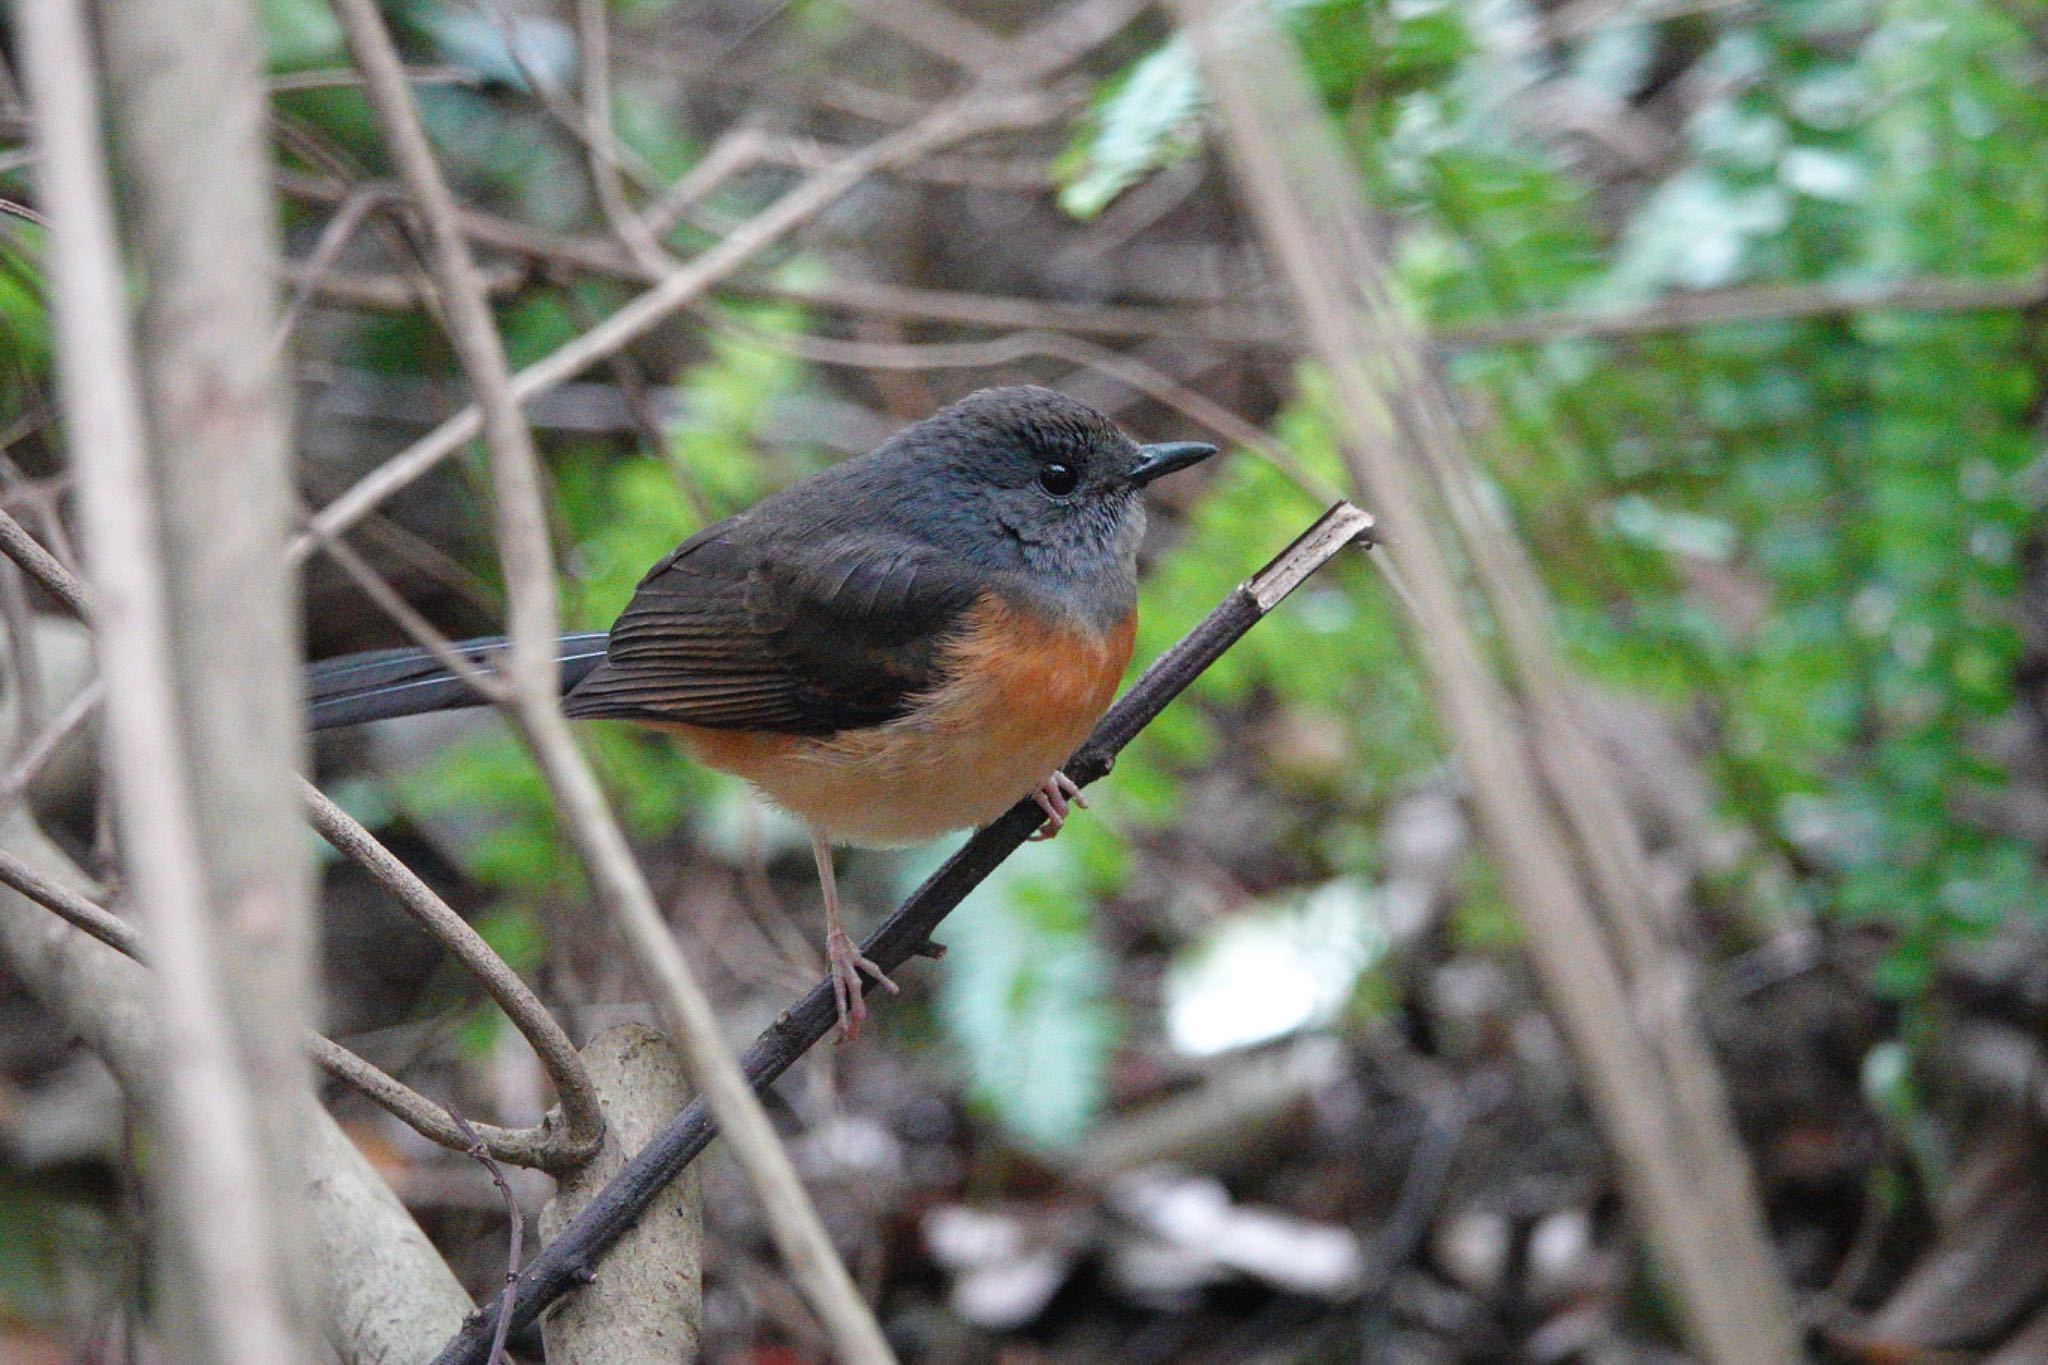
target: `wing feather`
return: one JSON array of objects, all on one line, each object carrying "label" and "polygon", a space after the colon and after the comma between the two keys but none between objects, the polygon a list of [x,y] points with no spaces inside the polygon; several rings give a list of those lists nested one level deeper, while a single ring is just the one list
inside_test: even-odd
[{"label": "wing feather", "polygon": [[912,697],[938,684],[942,643],[981,593],[964,565],[932,548],[899,536],[857,531],[811,544],[764,540],[743,515],[693,537],[651,570],[611,632],[605,661],[566,698],[567,714],[812,735],[879,724],[903,714]]}]

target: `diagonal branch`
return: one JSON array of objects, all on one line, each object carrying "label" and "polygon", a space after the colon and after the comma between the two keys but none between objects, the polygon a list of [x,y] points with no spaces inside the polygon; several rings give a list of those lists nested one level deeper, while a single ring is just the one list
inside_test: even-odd
[{"label": "diagonal branch", "polygon": [[[854,1365],[893,1365],[894,1356],[817,1215],[789,1157],[722,1040],[711,1003],[672,937],[634,856],[559,708],[556,587],[539,463],[470,247],[374,0],[339,0],[335,5],[386,144],[426,223],[433,271],[445,297],[449,335],[476,390],[492,479],[495,529],[507,583],[511,644],[507,670],[513,691],[509,712],[533,753],[589,876],[597,898],[625,939],[668,1027],[680,1042],[691,1076],[734,1136],[733,1148],[761,1200],[772,1234],[798,1286],[826,1326],[840,1355]],[[689,277],[687,266],[669,278]]]},{"label": "diagonal branch", "polygon": [[[1290,593],[1350,545],[1371,542],[1373,518],[1349,503],[1338,503],[1297,540],[1230,595],[1179,642],[1154,662],[1103,719],[1063,771],[1084,787],[1107,774],[1117,756],[1163,709]],[[599,1260],[656,1196],[708,1146],[718,1127],[701,1098],[684,1110],[590,1202],[562,1234],[537,1254],[520,1277],[511,1321],[516,1328],[532,1322],[553,1302],[591,1277]],[[862,946],[863,953],[890,973],[915,956],[935,954],[931,933],[960,902],[1025,842],[1043,821],[1043,812],[1027,799],[982,829],[944,863]],[[821,981],[777,1018],[743,1055],[742,1068],[753,1091],[762,1092],[837,1025],[831,982]],[[471,1317],[435,1359],[434,1365],[484,1365],[494,1310]]]},{"label": "diagonal branch", "polygon": [[[511,395],[521,403],[570,379],[646,334],[681,308],[698,299],[764,249],[780,241],[880,169],[977,134],[1044,121],[1058,106],[1031,93],[970,94],[940,106],[913,126],[872,143],[805,181],[614,313],[603,322],[546,357],[510,376]],[[449,419],[328,504],[313,520],[318,530],[331,535],[348,528],[384,500],[423,475],[484,430],[483,411],[473,404]],[[312,540],[304,535],[293,545],[293,555],[303,557]]]},{"label": "diagonal branch", "polygon": [[[310,822],[338,850],[357,861],[397,896],[403,908],[476,977],[534,1050],[562,1102],[562,1125],[549,1120],[523,1130],[478,1124],[494,1157],[555,1173],[586,1159],[602,1138],[602,1117],[589,1076],[568,1036],[514,971],[458,915],[367,830],[309,784],[300,782]],[[310,1031],[307,1044],[312,1060],[333,1078],[348,1084],[432,1141],[458,1151],[470,1142],[440,1106],[336,1043]],[[126,922],[69,888],[44,879],[0,850],[0,884],[7,885],[132,959],[145,961],[143,940]],[[89,618],[94,604],[90,589],[29,535],[12,516],[0,510],[0,551],[33,574],[56,596]],[[51,729],[59,733],[84,715],[104,688],[88,687]],[[10,773],[0,781],[0,814],[29,778]]]}]

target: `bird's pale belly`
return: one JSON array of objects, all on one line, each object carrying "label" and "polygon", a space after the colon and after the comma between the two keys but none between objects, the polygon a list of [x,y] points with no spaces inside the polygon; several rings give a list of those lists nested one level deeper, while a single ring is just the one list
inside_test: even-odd
[{"label": "bird's pale belly", "polygon": [[895,722],[820,739],[669,725],[705,764],[744,777],[778,804],[839,843],[887,847],[920,842],[949,831],[984,824],[1027,795],[1068,759],[1106,709],[1132,653],[1134,617],[1102,633],[1046,623],[990,598],[948,653],[947,681]]}]

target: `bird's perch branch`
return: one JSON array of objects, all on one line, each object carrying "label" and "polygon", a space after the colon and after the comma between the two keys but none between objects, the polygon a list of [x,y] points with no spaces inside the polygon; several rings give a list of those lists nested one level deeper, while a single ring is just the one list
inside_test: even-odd
[{"label": "bird's perch branch", "polygon": [[[1064,770],[1083,787],[1107,775],[1118,753],[1174,699],[1282,600],[1348,546],[1371,538],[1374,520],[1355,505],[1340,502],[1248,581],[1236,589],[1184,638],[1154,662],[1103,719]],[[707,1147],[717,1128],[704,1102],[698,1099],[669,1123],[520,1274],[511,1319],[515,1329],[535,1320],[546,1307],[588,1277],[608,1248],[634,1223],[653,1199]],[[863,952],[887,973],[928,950],[933,931],[958,904],[1026,841],[1045,818],[1034,802],[1025,799],[979,831],[941,867],[863,944]],[[762,1033],[740,1060],[751,1088],[761,1093],[837,1025],[831,982],[821,981]],[[435,1359],[435,1365],[483,1365],[502,1299],[470,1319]]]}]

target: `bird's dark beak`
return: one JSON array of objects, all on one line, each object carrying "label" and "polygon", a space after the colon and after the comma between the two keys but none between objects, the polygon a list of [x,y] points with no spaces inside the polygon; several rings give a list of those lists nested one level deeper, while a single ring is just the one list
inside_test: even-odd
[{"label": "bird's dark beak", "polygon": [[1141,487],[1162,476],[1193,465],[1217,453],[1216,446],[1199,442],[1168,442],[1140,447],[1141,460],[1130,472],[1129,479],[1132,485]]}]

